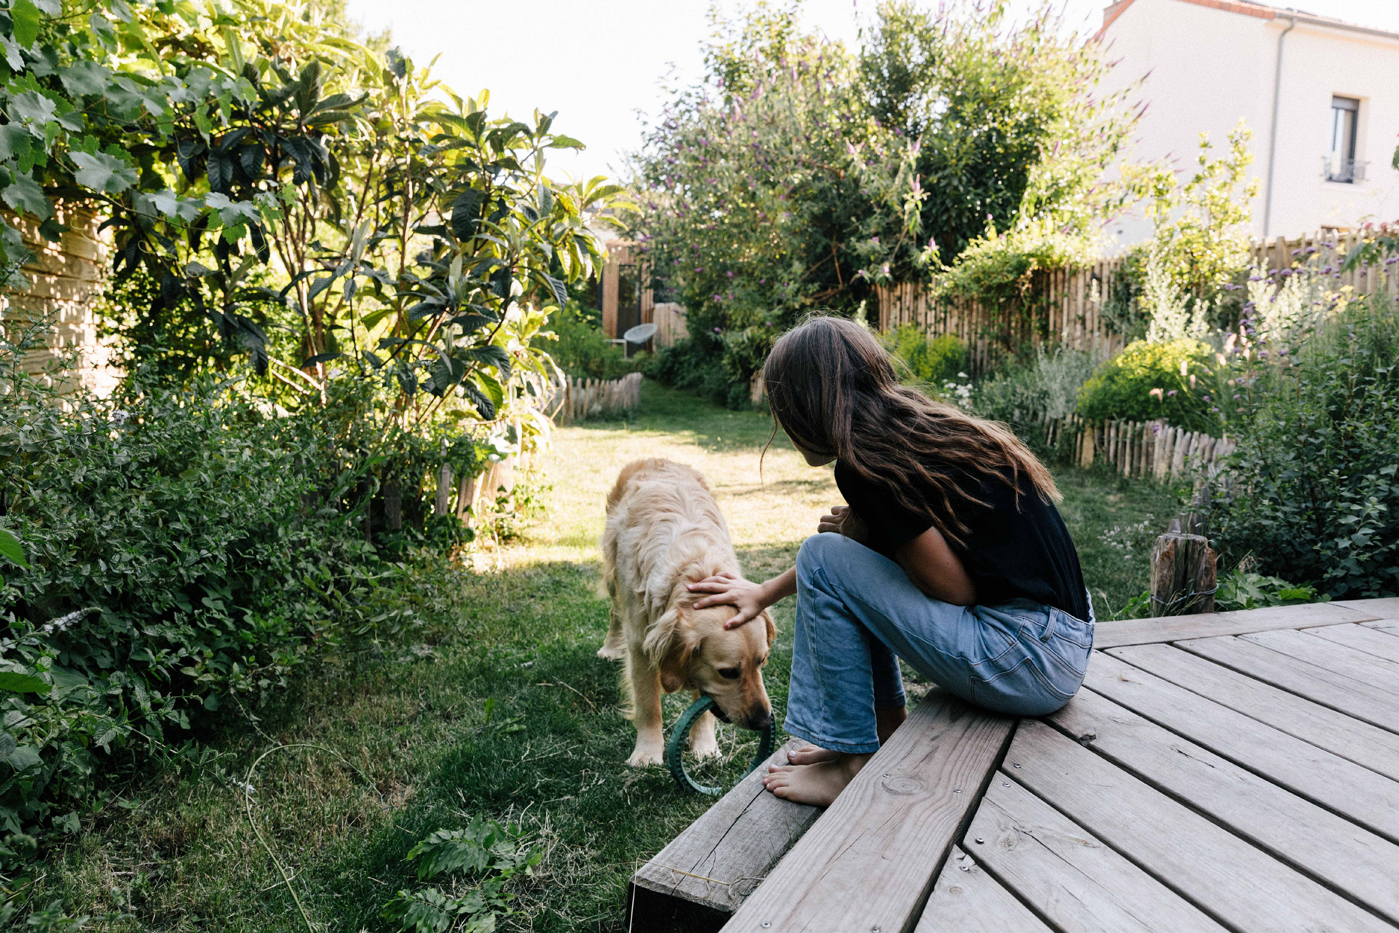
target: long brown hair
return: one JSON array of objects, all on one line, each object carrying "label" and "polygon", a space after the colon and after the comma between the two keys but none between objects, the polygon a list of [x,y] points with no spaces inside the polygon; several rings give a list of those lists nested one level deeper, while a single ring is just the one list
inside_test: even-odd
[{"label": "long brown hair", "polygon": [[1006,426],[972,416],[899,383],[889,354],[864,327],[845,318],[815,316],[778,339],[763,368],[764,384],[775,419],[795,444],[818,455],[833,455],[868,480],[889,490],[901,505],[930,520],[944,536],[957,543],[968,529],[957,513],[969,506],[986,504],[956,483],[955,470],[1009,484],[1019,494],[1022,471],[1045,500],[1061,499],[1050,472]]}]

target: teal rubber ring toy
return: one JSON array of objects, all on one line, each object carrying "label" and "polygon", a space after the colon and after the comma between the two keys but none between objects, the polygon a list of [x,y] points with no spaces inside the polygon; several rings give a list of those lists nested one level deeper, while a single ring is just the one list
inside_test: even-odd
[{"label": "teal rubber ring toy", "polygon": [[[670,773],[682,790],[705,795],[716,796],[725,793],[724,787],[704,785],[697,782],[686,771],[682,756],[690,730],[698,718],[714,706],[714,699],[702,696],[687,709],[676,724],[667,746],[665,760]],[[774,728],[770,725],[761,731],[758,750],[745,773],[744,778],[766,761],[774,752]]]}]

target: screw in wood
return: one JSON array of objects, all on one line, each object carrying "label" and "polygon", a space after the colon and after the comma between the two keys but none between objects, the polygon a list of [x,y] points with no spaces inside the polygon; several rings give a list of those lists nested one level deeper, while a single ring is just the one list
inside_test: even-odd
[{"label": "screw in wood", "polygon": [[1022,764],[1018,763],[1013,763],[1012,767],[1016,769],[1020,769]]},{"label": "screw in wood", "polygon": [[1002,781],[1003,786],[1007,787],[1011,786],[1009,782]]},{"label": "screw in wood", "polygon": [[886,772],[881,775],[886,778],[890,777],[892,773]]},{"label": "screw in wood", "polygon": [[769,928],[771,925],[771,921],[763,921],[760,926],[764,928]]},{"label": "screw in wood", "polygon": [[962,789],[954,789],[953,793],[958,794],[962,793]]},{"label": "screw in wood", "polygon": [[968,871],[970,870],[970,866],[969,866],[965,864],[959,866],[960,870],[964,871]]},{"label": "screw in wood", "polygon": [[983,837],[975,837],[975,841],[977,844],[981,844],[985,842]]}]

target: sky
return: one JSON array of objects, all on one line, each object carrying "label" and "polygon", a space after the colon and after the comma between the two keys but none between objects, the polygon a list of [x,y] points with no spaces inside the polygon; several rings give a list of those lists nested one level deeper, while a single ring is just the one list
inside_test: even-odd
[{"label": "sky", "polygon": [[[664,103],[663,80],[692,84],[702,77],[701,43],[710,33],[708,0],[348,0],[348,14],[370,32],[391,28],[395,42],[418,64],[440,55],[433,73],[464,97],[486,88],[491,91],[490,114],[528,117],[534,109],[559,112],[553,130],[582,140],[588,148],[579,153],[561,152],[550,157],[549,174],[577,178],[617,174],[623,155],[639,146],[643,126],[639,113],[656,114]],[[872,13],[876,0],[805,0],[803,18],[831,37],[858,46],[858,18]],[[1312,13],[1399,32],[1399,0],[1302,0],[1298,7]],[[1087,36],[1097,29],[1108,0],[1062,0],[1065,27]],[[1033,0],[1011,0],[1011,8],[1022,14],[1039,5]],[[733,13],[740,0],[720,0],[720,8]]]}]

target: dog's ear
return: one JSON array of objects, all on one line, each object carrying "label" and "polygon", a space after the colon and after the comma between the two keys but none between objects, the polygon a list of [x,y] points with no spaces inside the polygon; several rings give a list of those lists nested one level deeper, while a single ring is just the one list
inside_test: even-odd
[{"label": "dog's ear", "polygon": [[768,647],[771,647],[776,635],[775,626],[769,613],[766,609],[760,613],[765,626],[767,642]]},{"label": "dog's ear", "polygon": [[672,693],[682,688],[688,678],[688,669],[698,644],[691,626],[688,613],[679,608],[672,608],[655,621],[643,642],[643,649],[660,673],[661,687],[667,693]]}]

